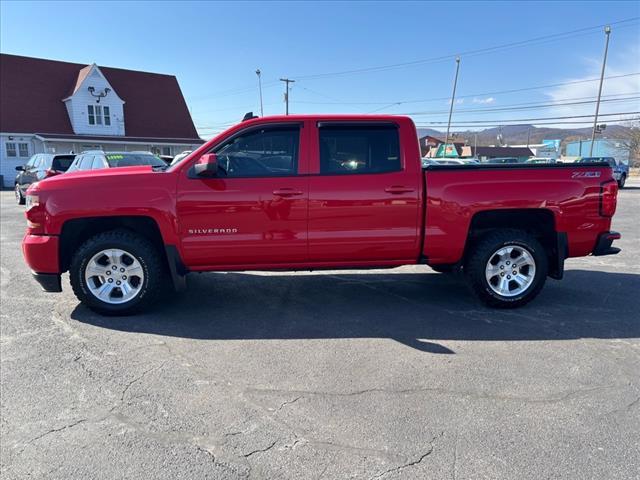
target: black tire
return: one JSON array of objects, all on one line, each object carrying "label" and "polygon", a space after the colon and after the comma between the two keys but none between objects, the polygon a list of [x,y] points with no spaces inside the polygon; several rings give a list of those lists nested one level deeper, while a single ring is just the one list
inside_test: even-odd
[{"label": "black tire", "polygon": [[15,187],[15,195],[18,205],[25,205],[26,201],[25,197],[23,196],[19,186],[16,182]]},{"label": "black tire", "polygon": [[[164,263],[158,251],[150,241],[143,237],[127,230],[114,230],[98,234],[84,242],[73,256],[70,267],[70,282],[75,295],[84,304],[95,312],[105,315],[129,315],[140,311],[152,304],[158,298],[164,287]],[[93,256],[106,249],[121,249],[131,254],[142,266],[144,278],[140,284],[140,292],[130,300],[124,303],[114,304],[103,301],[96,297],[87,286],[84,273],[88,263]]]},{"label": "black tire", "polygon": [[626,175],[623,174],[618,182],[618,186],[620,190],[621,189],[624,188],[626,181]]},{"label": "black tire", "polygon": [[[535,298],[544,286],[548,271],[548,262],[547,253],[536,238],[520,230],[505,229],[494,231],[482,237],[472,249],[466,260],[464,268],[468,283],[475,294],[488,306],[499,308],[514,308],[522,306]],[[486,277],[485,270],[497,251],[508,246],[514,246],[527,251],[535,261],[535,271],[533,279],[526,289],[516,295],[510,296],[501,295],[493,289]]]}]

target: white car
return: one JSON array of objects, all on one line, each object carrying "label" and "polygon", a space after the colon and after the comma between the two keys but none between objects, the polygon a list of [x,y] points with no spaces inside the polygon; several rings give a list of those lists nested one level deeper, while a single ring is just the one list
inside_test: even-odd
[{"label": "white car", "polygon": [[173,165],[177,163],[183,159],[187,156],[193,152],[191,151],[183,151],[175,156],[171,162],[170,165]]}]

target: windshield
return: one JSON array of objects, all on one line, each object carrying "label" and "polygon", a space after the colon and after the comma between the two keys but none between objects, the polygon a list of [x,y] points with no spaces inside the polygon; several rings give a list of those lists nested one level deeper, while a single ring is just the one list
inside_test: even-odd
[{"label": "windshield", "polygon": [[119,153],[117,154],[106,154],[106,159],[109,167],[145,166],[143,165],[148,165],[156,167],[166,167],[166,163],[159,158],[151,154],[143,153]]}]

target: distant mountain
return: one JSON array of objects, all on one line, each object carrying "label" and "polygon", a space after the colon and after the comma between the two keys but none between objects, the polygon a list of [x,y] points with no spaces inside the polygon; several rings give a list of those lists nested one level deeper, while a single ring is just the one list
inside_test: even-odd
[{"label": "distant mountain", "polygon": [[[509,125],[501,128],[491,128],[479,131],[454,131],[456,140],[466,141],[472,146],[476,133],[478,145],[496,145],[498,141],[497,138],[500,132],[502,132],[503,142],[510,145],[527,143],[527,138],[530,132],[529,144],[541,143],[546,139],[554,139],[567,140],[571,141],[581,139],[590,139],[592,130],[591,127],[571,129],[550,128],[544,127],[537,127],[530,125]],[[610,125],[599,138],[618,138],[625,135],[629,132],[629,128],[619,125]],[[419,137],[427,135],[433,136],[444,140],[445,132],[428,128],[417,128]]]}]

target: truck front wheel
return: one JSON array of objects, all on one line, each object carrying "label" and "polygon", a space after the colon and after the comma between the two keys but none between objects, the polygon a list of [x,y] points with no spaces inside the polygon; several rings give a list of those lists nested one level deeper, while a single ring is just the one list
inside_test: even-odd
[{"label": "truck front wheel", "polygon": [[624,174],[622,174],[620,180],[618,181],[618,185],[620,189],[624,188],[626,181],[626,175]]},{"label": "truck front wheel", "polygon": [[145,238],[127,230],[115,230],[98,234],[84,242],[72,258],[70,269],[70,283],[77,298],[92,310],[104,315],[126,315],[141,310],[152,303],[161,290],[162,270],[161,258],[156,248]]},{"label": "truck front wheel", "polygon": [[546,252],[536,238],[522,231],[505,229],[492,232],[483,237],[473,248],[465,263],[464,269],[469,283],[475,294],[488,306],[500,308],[514,308],[524,305],[536,297],[543,287],[547,277],[548,263]]}]

